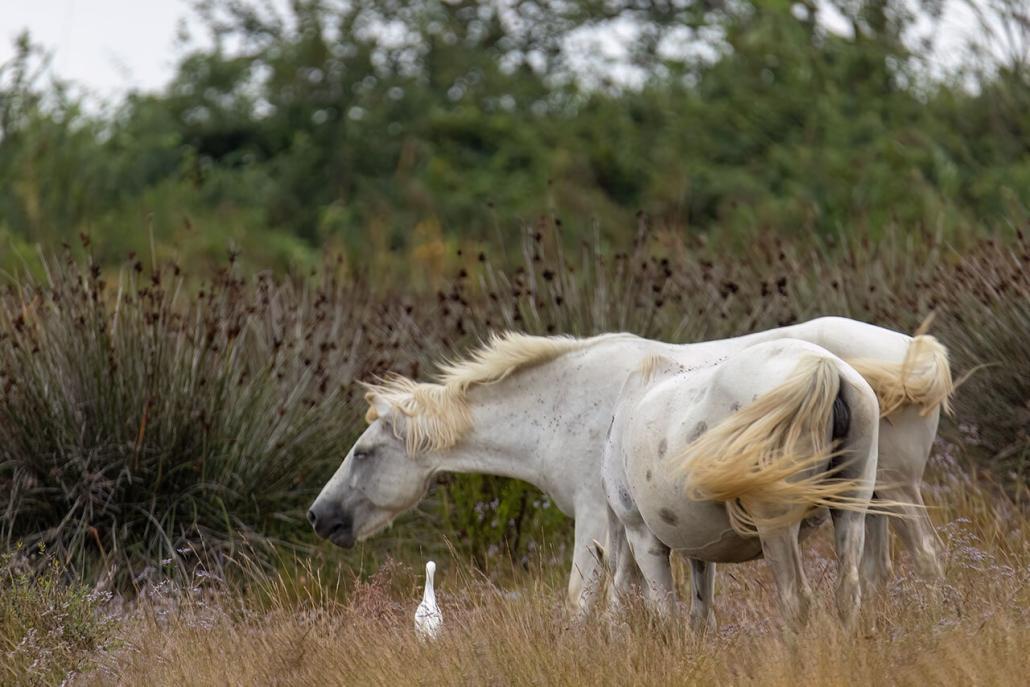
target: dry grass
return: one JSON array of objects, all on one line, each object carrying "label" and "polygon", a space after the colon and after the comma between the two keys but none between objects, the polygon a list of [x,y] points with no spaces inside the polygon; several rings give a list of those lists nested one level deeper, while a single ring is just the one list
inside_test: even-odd
[{"label": "dry grass", "polygon": [[[946,551],[946,581],[934,587],[910,576],[903,562],[882,601],[866,607],[863,629],[853,635],[843,632],[829,608],[834,574],[828,532],[822,530],[807,547],[807,569],[822,603],[810,625],[794,637],[781,632],[769,574],[762,562],[722,567],[717,596],[720,630],[703,638],[693,637],[682,618],[658,623],[632,604],[621,619],[599,618],[582,626],[571,625],[560,606],[562,569],[551,566],[514,577],[515,592],[507,592],[455,562],[443,562],[438,591],[446,622],[442,639],[428,644],[417,641],[411,624],[420,584],[414,569],[395,564],[339,596],[325,580],[265,579],[262,594],[197,594],[184,601],[152,600],[125,617],[116,648],[101,659],[103,668],[80,679],[83,684],[213,685],[232,684],[412,684],[569,685],[760,684],[764,686],[810,684],[952,684],[975,685],[1020,684],[1030,668],[1030,524],[1024,512],[1011,500],[951,466],[954,446],[941,446],[932,493]],[[684,566],[677,566],[677,578],[684,583]]]}]

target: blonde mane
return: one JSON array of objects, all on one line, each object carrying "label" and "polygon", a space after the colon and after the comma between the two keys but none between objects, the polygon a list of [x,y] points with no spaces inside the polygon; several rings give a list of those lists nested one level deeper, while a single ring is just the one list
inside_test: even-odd
[{"label": "blonde mane", "polygon": [[551,361],[567,353],[584,349],[608,339],[631,335],[609,334],[583,339],[566,336],[542,337],[510,332],[492,334],[489,340],[462,360],[449,361],[441,364],[437,382],[417,382],[400,375],[390,374],[375,383],[362,384],[366,388],[365,400],[370,405],[365,418],[370,424],[380,416],[375,406],[383,403],[406,417],[403,440],[409,453],[447,449],[455,445],[471,428],[472,423],[466,397],[469,387],[499,382],[524,369]]}]

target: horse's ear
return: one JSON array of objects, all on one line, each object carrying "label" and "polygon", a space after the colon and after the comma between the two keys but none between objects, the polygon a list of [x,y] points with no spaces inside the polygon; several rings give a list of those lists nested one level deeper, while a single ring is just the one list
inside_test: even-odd
[{"label": "horse's ear", "polygon": [[387,420],[392,413],[392,407],[380,395],[373,391],[370,391],[365,394],[365,399],[368,404],[368,409],[365,415],[366,422],[370,424],[378,419],[382,419]]}]

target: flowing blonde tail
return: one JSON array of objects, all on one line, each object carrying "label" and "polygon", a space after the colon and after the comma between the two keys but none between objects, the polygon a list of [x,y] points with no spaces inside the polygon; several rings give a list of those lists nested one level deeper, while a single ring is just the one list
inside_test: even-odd
[{"label": "flowing blonde tail", "polygon": [[[727,418],[690,444],[679,458],[680,469],[685,476],[687,495],[691,499],[724,501],[734,530],[745,535],[755,535],[757,524],[776,526],[791,524],[803,518],[808,510],[818,507],[860,511],[867,511],[868,501],[852,496],[858,483],[821,470],[804,477],[804,471],[824,465],[835,455],[830,437],[830,430],[841,385],[840,371],[832,358],[809,356],[802,359],[786,381]],[[763,505],[756,515],[753,505]],[[771,510],[781,514],[774,516],[765,515]],[[847,406],[837,406],[843,412]]]},{"label": "flowing blonde tail", "polygon": [[872,387],[879,401],[881,417],[887,417],[906,404],[920,407],[920,414],[925,416],[939,405],[946,414],[951,414],[950,398],[955,387],[952,377],[946,348],[932,336],[919,334],[911,339],[904,358],[900,364],[870,359],[860,359],[847,361]]}]

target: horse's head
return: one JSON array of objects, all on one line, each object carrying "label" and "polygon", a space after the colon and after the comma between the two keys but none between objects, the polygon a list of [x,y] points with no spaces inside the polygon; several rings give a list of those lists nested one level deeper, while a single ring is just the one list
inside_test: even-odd
[{"label": "horse's head", "polygon": [[365,417],[370,423],[310,508],[307,517],[317,533],[341,546],[348,547],[382,530],[398,515],[415,506],[427,491],[437,469],[445,465],[454,466],[454,450],[472,428],[472,416],[466,393],[473,386],[501,382],[522,368],[547,362],[566,352],[580,349],[594,339],[546,338],[507,333],[495,336],[466,360],[443,365],[439,383],[420,383],[398,375],[388,375],[376,383],[365,385],[369,411]]},{"label": "horse's head", "polygon": [[384,403],[379,407],[373,404],[374,419],[352,447],[335,473],[308,510],[308,519],[317,534],[339,546],[348,548],[385,528],[395,517],[415,506],[427,492],[433,477],[435,463],[426,451],[410,452],[405,442],[405,424],[410,419],[394,408]]}]

